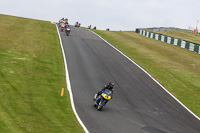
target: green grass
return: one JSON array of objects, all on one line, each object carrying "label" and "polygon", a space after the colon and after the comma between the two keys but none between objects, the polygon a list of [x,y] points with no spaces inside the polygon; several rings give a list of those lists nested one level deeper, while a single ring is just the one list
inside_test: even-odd
[{"label": "green grass", "polygon": [[160,32],[155,32],[157,33],[164,34],[162,35],[170,36],[184,40],[195,43],[200,44],[200,35],[199,34],[197,35],[193,34],[193,32],[185,31],[162,31]]},{"label": "green grass", "polygon": [[98,34],[119,49],[145,69],[147,71],[166,88],[184,104],[198,116],[200,117],[200,59],[200,55],[194,52],[192,52],[186,49],[183,49],[177,46],[172,45],[159,41],[145,37],[134,32],[129,31],[125,32],[119,31],[109,31],[91,30]]},{"label": "green grass", "polygon": [[[27,133],[31,132],[36,133],[63,133],[61,132],[78,133],[83,132],[82,128],[79,124],[71,108],[69,97],[66,87],[64,66],[58,38],[55,25],[54,25],[49,22],[3,15],[0,14],[0,102],[1,100],[0,109],[0,133]],[[65,88],[65,94],[62,98],[60,94],[62,88]]]}]

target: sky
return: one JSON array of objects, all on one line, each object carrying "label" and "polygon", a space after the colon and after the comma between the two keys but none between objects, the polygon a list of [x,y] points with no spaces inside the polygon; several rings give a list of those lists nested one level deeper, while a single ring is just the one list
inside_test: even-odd
[{"label": "sky", "polygon": [[124,31],[132,31],[138,28],[166,27],[174,27],[178,28],[187,29],[190,27],[196,28],[196,26],[200,28],[200,14],[200,4],[199,0],[0,0],[0,14],[10,15],[28,18],[30,18],[48,21],[57,22],[62,18],[68,18],[70,25],[74,25],[77,21],[81,23],[81,26],[88,27],[90,24],[92,27],[96,26],[100,30],[105,30],[108,28],[115,31],[121,30]]}]

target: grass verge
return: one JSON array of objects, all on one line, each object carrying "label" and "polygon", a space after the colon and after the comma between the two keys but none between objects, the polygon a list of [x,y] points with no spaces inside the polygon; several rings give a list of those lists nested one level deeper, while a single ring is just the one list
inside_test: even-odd
[{"label": "grass verge", "polygon": [[[65,75],[63,60],[55,25],[54,25],[49,22],[36,20],[3,15],[0,14],[0,89],[0,133],[20,133],[24,132],[45,133],[65,132],[74,133],[84,132],[82,128],[79,124],[71,108],[70,101],[66,88]],[[65,94],[62,98],[60,94],[63,87],[65,88]]]},{"label": "grass verge", "polygon": [[193,32],[185,31],[161,31],[159,32],[155,32],[158,33],[163,34],[164,35],[173,37],[178,38],[182,40],[184,40],[195,43],[200,44],[200,35],[198,34],[199,35],[194,35]]},{"label": "grass verge", "polygon": [[184,104],[198,116],[200,117],[200,81],[199,83],[200,75],[200,55],[194,52],[192,52],[186,49],[183,49],[177,46],[172,45],[159,41],[153,39],[147,38],[136,33],[131,31],[109,31],[91,30],[98,34],[117,48],[136,62],[141,66],[148,72],[166,88]]}]

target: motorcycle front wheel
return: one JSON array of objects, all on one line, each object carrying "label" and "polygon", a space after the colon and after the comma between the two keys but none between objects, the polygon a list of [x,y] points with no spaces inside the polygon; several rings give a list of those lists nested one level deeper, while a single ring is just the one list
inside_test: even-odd
[{"label": "motorcycle front wheel", "polygon": [[103,102],[100,102],[98,107],[97,108],[98,111],[102,110],[103,106],[105,105],[106,101],[101,101]]},{"label": "motorcycle front wheel", "polygon": [[96,100],[94,103],[94,107],[97,107]]}]

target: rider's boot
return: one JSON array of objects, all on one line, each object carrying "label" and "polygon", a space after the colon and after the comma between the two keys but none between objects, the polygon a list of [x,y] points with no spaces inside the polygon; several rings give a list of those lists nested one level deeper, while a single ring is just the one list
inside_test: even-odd
[{"label": "rider's boot", "polygon": [[98,99],[97,98],[97,94],[96,93],[93,99],[94,100]]}]

